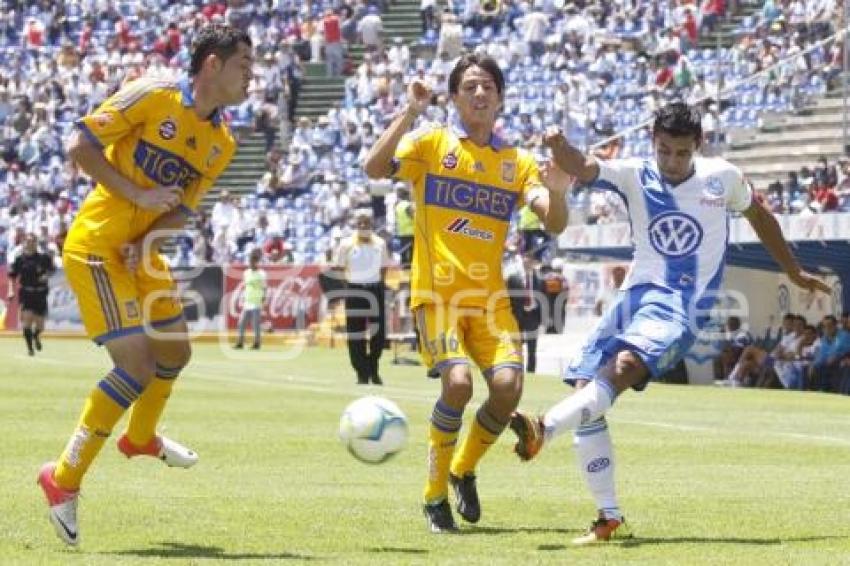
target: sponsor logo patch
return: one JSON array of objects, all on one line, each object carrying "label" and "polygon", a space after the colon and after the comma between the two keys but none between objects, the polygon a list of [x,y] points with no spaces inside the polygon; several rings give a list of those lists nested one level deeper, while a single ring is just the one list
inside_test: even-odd
[{"label": "sponsor logo patch", "polygon": [[456,210],[460,213],[471,213],[486,216],[504,222],[509,222],[518,197],[517,193],[491,186],[446,176],[439,176],[427,174],[425,184],[425,204]]},{"label": "sponsor logo patch", "polygon": [[207,168],[211,167],[214,162],[222,153],[222,149],[216,145],[212,145],[210,152],[206,160],[206,166]]},{"label": "sponsor logo patch", "polygon": [[494,238],[493,232],[476,228],[470,225],[471,224],[471,220],[467,218],[459,217],[453,220],[446,228],[447,231],[452,233],[459,234],[469,237],[491,242]]},{"label": "sponsor logo patch", "polygon": [[605,457],[600,457],[595,459],[588,463],[587,468],[588,473],[596,473],[602,471],[610,466],[610,459]]},{"label": "sponsor logo patch", "polygon": [[139,139],[134,154],[134,161],[145,173],[149,178],[161,185],[177,185],[184,188],[201,176],[190,164],[180,157],[168,151]]},{"label": "sponsor logo patch", "polygon": [[137,301],[131,300],[125,302],[125,310],[128,318],[134,319],[139,317],[138,306]]},{"label": "sponsor logo patch", "polygon": [[174,138],[177,132],[177,128],[176,124],[172,118],[166,118],[160,125],[159,129],[159,133],[160,137],[166,140],[170,140]]},{"label": "sponsor logo patch", "polygon": [[718,177],[712,176],[707,179],[706,183],[705,192],[709,195],[715,197],[719,197],[724,195],[724,189],[723,185],[721,181]]},{"label": "sponsor logo patch", "polygon": [[703,236],[703,230],[697,221],[689,215],[676,211],[663,213],[653,218],[649,226],[649,235],[650,243],[657,252],[663,255],[674,258],[680,258],[688,256],[694,253],[701,243]]},{"label": "sponsor logo patch", "polygon": [[111,113],[99,113],[93,115],[92,118],[95,126],[100,129],[105,128],[111,124],[115,120]]},{"label": "sponsor logo patch", "polygon": [[513,161],[504,161],[501,165],[501,176],[503,181],[510,183],[514,182],[516,174],[516,163]]},{"label": "sponsor logo patch", "polygon": [[443,157],[442,163],[443,167],[447,169],[455,169],[458,164],[458,158],[454,153],[450,152]]}]

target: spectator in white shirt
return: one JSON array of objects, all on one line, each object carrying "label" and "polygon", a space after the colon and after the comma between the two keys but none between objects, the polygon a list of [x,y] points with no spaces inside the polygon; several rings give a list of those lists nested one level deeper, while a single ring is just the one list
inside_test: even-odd
[{"label": "spectator in white shirt", "polygon": [[233,204],[231,196],[229,192],[225,190],[221,192],[219,201],[213,207],[211,218],[211,223],[214,233],[221,231],[234,223],[236,216],[236,209]]},{"label": "spectator in white shirt", "polygon": [[367,15],[362,18],[357,26],[358,31],[360,34],[362,43],[369,49],[376,50],[382,46],[382,42],[383,24],[377,8],[373,6],[367,10]]}]

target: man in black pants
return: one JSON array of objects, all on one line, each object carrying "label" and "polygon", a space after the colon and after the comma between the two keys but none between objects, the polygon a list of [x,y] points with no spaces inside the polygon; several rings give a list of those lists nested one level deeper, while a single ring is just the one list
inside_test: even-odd
[{"label": "man in black pants", "polygon": [[342,242],[335,263],[336,268],[343,271],[346,284],[345,298],[347,339],[350,360],[357,376],[357,383],[383,385],[379,373],[379,361],[385,342],[385,312],[384,297],[385,293],[384,278],[389,257],[385,241],[373,233],[371,212],[363,210],[355,212],[355,223],[356,231],[351,238]]},{"label": "man in black pants", "polygon": [[545,297],[545,283],[535,266],[536,262],[533,251],[525,251],[522,256],[522,271],[508,278],[507,284],[511,297],[511,307],[521,332],[522,341],[526,348],[526,373],[536,373],[536,364],[537,342],[540,332],[541,325],[544,321],[542,309],[542,301]]},{"label": "man in black pants", "polygon": [[8,274],[9,280],[7,297],[11,301],[15,296],[15,281],[18,280],[20,287],[20,320],[29,355],[34,355],[34,350],[41,350],[40,334],[44,327],[44,319],[47,313],[48,278],[55,270],[52,259],[49,255],[38,252],[36,235],[28,234],[24,242],[22,251],[15,259]]}]

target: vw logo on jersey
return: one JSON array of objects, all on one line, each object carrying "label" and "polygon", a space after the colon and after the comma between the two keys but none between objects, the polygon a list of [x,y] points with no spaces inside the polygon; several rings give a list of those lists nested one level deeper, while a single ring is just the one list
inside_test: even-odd
[{"label": "vw logo on jersey", "polygon": [[657,252],[668,257],[679,258],[691,255],[701,243],[703,236],[703,229],[693,217],[679,211],[671,211],[659,215],[652,219],[648,230],[650,243]]}]

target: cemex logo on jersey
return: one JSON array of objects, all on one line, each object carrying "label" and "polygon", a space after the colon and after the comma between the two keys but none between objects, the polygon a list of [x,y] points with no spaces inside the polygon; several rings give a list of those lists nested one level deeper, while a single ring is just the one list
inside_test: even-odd
[{"label": "cemex logo on jersey", "polygon": [[680,258],[688,256],[694,253],[701,243],[703,238],[703,230],[699,223],[690,215],[677,211],[671,211],[659,215],[652,219],[649,226],[649,239],[652,246],[658,253],[671,258]]},{"label": "cemex logo on jersey", "polygon": [[446,228],[446,230],[452,233],[460,234],[466,236],[487,241],[493,240],[494,236],[492,232],[485,230],[475,228],[470,226],[470,219],[461,217],[456,217]]}]

